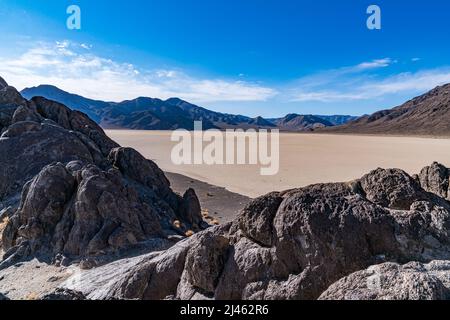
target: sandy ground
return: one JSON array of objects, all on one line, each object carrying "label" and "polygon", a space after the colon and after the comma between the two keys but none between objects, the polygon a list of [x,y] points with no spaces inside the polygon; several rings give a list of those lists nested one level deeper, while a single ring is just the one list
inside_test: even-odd
[{"label": "sandy ground", "polygon": [[184,165],[178,166],[172,163],[170,156],[172,149],[177,143],[170,141],[171,132],[148,131],[111,130],[106,133],[123,146],[133,147],[150,159],[154,160],[163,170],[180,174],[214,185],[224,187],[233,192],[252,197],[256,197],[272,191],[277,191],[306,186],[315,183],[349,181],[358,178],[376,168],[400,168],[411,174],[417,173],[425,166],[436,160],[450,167],[450,139],[439,139],[408,137],[365,136],[282,133],[280,139],[280,172],[274,176],[260,176],[260,166],[240,165],[222,165],[218,166],[198,165]]},{"label": "sandy ground", "polygon": [[203,212],[209,214],[207,215],[221,224],[231,222],[235,218],[238,213],[251,199],[242,195],[228,191],[224,188],[211,185],[207,183],[178,174],[172,173],[166,173],[167,176],[171,183],[172,189],[176,192],[182,195],[188,188],[192,188],[195,190],[201,204]]},{"label": "sandy ground", "polygon": [[12,300],[37,300],[44,295],[53,291],[62,283],[77,272],[79,272],[76,266],[68,267],[58,267],[41,262],[36,259],[23,262],[2,270],[0,270],[0,292]]}]

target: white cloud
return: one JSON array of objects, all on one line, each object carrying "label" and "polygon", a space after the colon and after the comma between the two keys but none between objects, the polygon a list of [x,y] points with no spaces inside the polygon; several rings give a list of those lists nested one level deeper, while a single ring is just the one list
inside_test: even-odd
[{"label": "white cloud", "polygon": [[80,47],[84,49],[88,50],[92,49],[93,46],[88,44],[83,43],[79,45],[81,46]]},{"label": "white cloud", "polygon": [[429,90],[437,86],[450,83],[450,68],[441,68],[439,69],[427,70],[414,73],[404,73],[392,76],[382,81],[367,84],[361,87],[362,90],[372,96],[381,96],[387,94],[394,94],[402,92],[417,92]]},{"label": "white cloud", "polygon": [[92,98],[113,101],[118,101],[135,98],[139,96],[148,96],[162,98],[178,97],[197,103],[221,101],[266,101],[277,94],[277,90],[254,83],[246,82],[240,80],[216,79],[205,79],[192,76],[181,70],[142,70],[132,64],[119,62],[95,55],[88,50],[93,46],[85,44],[77,44],[66,41],[52,43],[39,42],[15,58],[0,57],[0,75],[6,79],[9,83],[19,89],[44,84],[53,84],[64,90]]},{"label": "white cloud", "polygon": [[360,64],[354,67],[355,71],[369,70],[370,69],[383,68],[387,67],[394,63],[396,63],[396,61],[391,59],[392,58],[386,58],[382,59],[378,59],[367,62],[360,63]]},{"label": "white cloud", "polygon": [[352,67],[346,67],[339,69],[335,69],[323,72],[300,79],[289,90],[290,101],[299,102],[320,102],[324,103],[349,101],[368,100],[385,97],[390,95],[403,94],[413,95],[422,93],[440,85],[450,82],[450,68],[444,67],[436,69],[426,70],[414,72],[396,73],[380,76],[379,74],[373,73],[379,68],[385,68],[397,62],[389,58],[386,58],[362,63]]}]

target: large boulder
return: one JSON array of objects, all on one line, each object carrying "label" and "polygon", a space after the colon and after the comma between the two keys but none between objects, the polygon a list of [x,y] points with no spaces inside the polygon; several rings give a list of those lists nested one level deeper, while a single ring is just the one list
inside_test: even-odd
[{"label": "large boulder", "polygon": [[[165,249],[170,245],[169,236],[181,236],[185,233],[173,225],[175,221],[181,221],[186,229],[200,231],[200,226],[184,219],[183,198],[179,197],[181,209],[173,208],[149,189],[145,197],[141,197],[134,184],[129,183],[120,170],[114,168],[104,171],[92,164],[85,165],[81,162],[72,162],[67,165],[60,163],[47,166],[32,180],[24,188],[19,209],[11,218],[3,234],[2,244],[8,258],[26,246],[28,253],[39,254],[61,255],[71,258],[114,254],[150,240],[160,239],[159,244],[155,249]],[[201,217],[199,210],[196,214]]]},{"label": "large boulder", "polygon": [[360,179],[360,184],[366,198],[371,201],[381,206],[392,209],[404,210],[408,210],[412,204],[416,201],[429,199],[429,197],[417,182],[404,171],[397,169],[377,169],[366,175]]},{"label": "large boulder", "polygon": [[450,261],[433,261],[428,264],[424,264],[416,262],[412,262],[405,265],[401,265],[394,263],[388,263],[372,266],[365,270],[354,273],[338,281],[329,287],[320,297],[321,300],[450,300]]},{"label": "large boulder", "polygon": [[436,162],[435,162],[430,166],[426,167],[420,172],[419,176],[419,180],[421,185],[424,190],[434,193],[441,197],[446,199],[450,199],[448,194],[449,184],[449,170],[444,166]]},{"label": "large boulder", "polygon": [[[422,189],[415,180],[401,170],[379,170],[368,174],[360,180],[349,183],[322,184],[280,193],[273,193],[256,199],[242,210],[238,218],[231,224],[203,232],[162,253],[166,259],[180,249],[184,254],[177,254],[177,268],[173,269],[171,285],[164,290],[164,295],[182,299],[316,299],[331,285],[343,277],[376,264],[389,262],[406,263],[411,261],[428,262],[438,259],[450,259],[450,206],[445,200]],[[123,267],[106,267],[115,274],[108,277],[118,279],[102,286],[103,296],[120,299],[137,298],[123,292],[132,292],[135,285],[123,279],[140,279],[138,287],[156,291],[160,285],[154,286],[154,270],[124,264]],[[84,293],[83,289],[101,271],[90,271],[70,289]],[[139,298],[160,298],[163,296],[138,294]],[[122,288],[119,292],[112,288]]]}]

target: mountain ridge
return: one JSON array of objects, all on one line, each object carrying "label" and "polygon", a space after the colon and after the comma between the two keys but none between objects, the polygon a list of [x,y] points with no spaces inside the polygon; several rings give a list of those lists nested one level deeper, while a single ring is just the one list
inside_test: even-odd
[{"label": "mountain ridge", "polygon": [[450,83],[437,87],[398,106],[391,109],[383,110],[359,118],[343,125],[330,128],[324,128],[319,131],[333,133],[364,134],[410,135],[437,136],[450,136]]},{"label": "mountain ridge", "polygon": [[194,121],[203,121],[203,130],[212,129],[247,129],[251,128],[258,129],[271,129],[278,128],[284,131],[312,131],[320,127],[338,125],[357,118],[350,116],[343,115],[325,116],[299,115],[296,121],[289,124],[284,123],[282,118],[266,119],[262,117],[252,118],[247,116],[222,113],[210,110],[177,98],[162,99],[145,97],[139,97],[135,99],[118,102],[108,102],[86,98],[80,95],[70,93],[51,85],[41,85],[36,87],[26,88],[20,92],[25,98],[30,99],[36,96],[41,96],[61,103],[86,114],[106,129],[118,128],[125,129],[164,130],[185,129],[194,130]]}]

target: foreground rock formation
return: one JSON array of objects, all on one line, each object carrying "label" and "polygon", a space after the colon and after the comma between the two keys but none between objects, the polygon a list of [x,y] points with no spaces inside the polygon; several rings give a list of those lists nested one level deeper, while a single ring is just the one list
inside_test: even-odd
[{"label": "foreground rock formation", "polygon": [[166,248],[185,236],[188,231],[198,232],[204,228],[200,207],[194,191],[189,189],[183,198],[171,191],[168,181],[156,164],[143,158],[139,153],[132,149],[120,147],[106,136],[101,128],[84,114],[71,110],[60,104],[38,97],[28,101],[22,98],[19,93],[2,79],[0,90],[0,189],[0,210],[7,213],[8,222],[2,235],[1,247],[5,252],[0,268],[4,268],[24,258],[32,256],[45,256],[57,263],[68,263],[72,260],[112,255],[120,255],[134,248],[144,247],[148,250]]},{"label": "foreground rock formation", "polygon": [[320,299],[325,300],[404,300],[450,300],[450,261],[434,261],[427,264],[413,262],[403,265],[392,263],[387,263],[370,267],[366,270],[357,272],[335,283],[322,294]]},{"label": "foreground rock formation", "polygon": [[[353,182],[323,184],[282,192],[275,192],[256,199],[247,205],[233,222],[205,230],[196,193],[189,189],[183,197],[172,192],[163,171],[132,149],[122,148],[109,139],[98,126],[82,113],[72,111],[60,104],[41,98],[27,101],[1,79],[0,84],[0,163],[0,209],[6,222],[0,245],[6,252],[0,264],[0,270],[32,257],[47,257],[50,264],[75,266],[75,273],[55,290],[40,298],[73,300],[88,299],[364,299],[447,299],[449,286],[450,234],[449,169],[435,162],[413,177],[398,169],[378,169]],[[191,231],[198,232],[189,238],[184,237]]]},{"label": "foreground rock formation", "polygon": [[[415,179],[400,170],[376,170],[354,182],[317,185],[281,193],[273,193],[255,200],[244,209],[234,223],[209,229],[162,252],[116,262],[78,275],[67,282],[63,287],[82,294],[90,299],[314,299],[321,297],[335,299],[356,298],[372,299],[381,298],[447,298],[448,283],[433,278],[437,271],[442,279],[449,279],[448,261],[434,262],[427,266],[419,264],[439,260],[450,260],[450,204],[431,191],[436,191],[435,186],[444,184],[449,179],[448,174],[436,175],[434,170],[443,166],[434,164]],[[380,285],[388,291],[364,292],[360,287],[371,273],[363,271],[338,282],[341,278],[374,265],[390,262],[406,263],[416,261],[404,267],[393,263],[377,267],[384,276]],[[418,180],[430,182],[423,189]],[[403,272],[410,278],[402,282]]]}]

